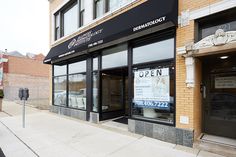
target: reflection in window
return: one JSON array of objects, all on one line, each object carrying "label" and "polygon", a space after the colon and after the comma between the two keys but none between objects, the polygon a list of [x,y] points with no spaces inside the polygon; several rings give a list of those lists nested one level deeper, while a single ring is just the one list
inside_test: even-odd
[{"label": "reflection in window", "polygon": [[123,76],[118,76],[106,74],[107,73],[102,73],[102,110],[103,112],[120,110],[123,109],[123,100],[122,96],[123,90]]},{"label": "reflection in window", "polygon": [[93,72],[93,110],[94,112],[98,112],[98,73],[97,72]]},{"label": "reflection in window", "polygon": [[73,75],[70,75],[69,78],[69,107],[74,108],[82,109],[85,110],[86,108],[86,75],[84,74],[77,74]]},{"label": "reflection in window", "polygon": [[114,67],[118,67],[127,66],[127,46],[128,45],[125,44],[121,45],[111,48],[104,50],[102,54],[103,54],[102,59],[102,69],[112,68]]},{"label": "reflection in window", "polygon": [[65,75],[67,74],[67,65],[61,65],[63,66],[55,65],[54,66],[54,76]]},{"label": "reflection in window", "polygon": [[160,66],[152,68],[138,69],[134,69],[134,91],[133,106],[132,113],[133,117],[143,119],[148,119],[173,124],[174,120],[174,68],[172,65],[168,66],[168,62],[166,66]]},{"label": "reflection in window", "polygon": [[79,12],[80,24],[79,23],[80,27],[84,25],[84,17],[85,9],[84,4],[84,0],[80,0],[80,8]]},{"label": "reflection in window", "polygon": [[86,61],[81,61],[79,62],[74,63],[70,64],[69,65],[69,74],[77,73],[86,72]]},{"label": "reflection in window", "polygon": [[139,47],[134,48],[133,51],[133,64],[143,63],[147,62],[163,60],[168,59],[174,58],[174,38],[170,39],[154,43]]},{"label": "reflection in window", "polygon": [[54,77],[54,105],[62,106],[66,106],[66,99],[67,95],[66,91],[67,85],[66,76],[61,76],[63,77]]},{"label": "reflection in window", "polygon": [[64,16],[63,25],[64,23],[64,35],[67,35],[75,31],[78,27],[78,20],[77,16],[78,18],[77,14],[78,12],[77,5],[74,5],[72,8],[65,12],[63,16]]},{"label": "reflection in window", "polygon": [[60,37],[60,15],[59,12],[56,16],[55,14],[55,40],[59,39]]},{"label": "reflection in window", "polygon": [[109,4],[108,9],[110,11],[112,11],[128,3],[132,1],[133,0],[109,0]]},{"label": "reflection in window", "polygon": [[95,9],[96,13],[95,11],[96,15],[95,13],[95,18],[101,17],[105,12],[105,1],[103,0],[95,0]]}]

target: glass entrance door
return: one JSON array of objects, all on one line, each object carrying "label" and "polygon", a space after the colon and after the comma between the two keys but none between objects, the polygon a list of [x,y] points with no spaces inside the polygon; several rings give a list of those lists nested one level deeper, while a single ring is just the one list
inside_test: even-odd
[{"label": "glass entrance door", "polygon": [[205,60],[203,65],[204,69],[203,75],[204,85],[203,92],[204,114],[204,128],[206,133],[225,137],[236,138],[236,62],[233,56],[229,56],[229,58],[224,60],[220,59],[219,57],[214,59],[210,59]]},{"label": "glass entrance door", "polygon": [[128,77],[127,68],[118,68],[120,69],[105,70],[101,72],[101,109],[102,113],[101,116],[102,120],[109,119],[125,115],[125,111],[128,105],[127,104],[128,93],[127,90],[127,82]]}]

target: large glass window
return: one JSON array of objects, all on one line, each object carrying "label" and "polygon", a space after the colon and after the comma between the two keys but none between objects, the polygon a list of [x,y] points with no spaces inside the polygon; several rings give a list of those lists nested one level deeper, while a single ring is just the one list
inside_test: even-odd
[{"label": "large glass window", "polygon": [[158,65],[153,67],[143,68],[133,68],[134,76],[134,84],[133,82],[134,90],[133,106],[132,113],[133,117],[141,119],[146,119],[173,124],[174,122],[174,85],[175,80],[174,79],[174,67],[172,63],[167,63],[163,65]]},{"label": "large glass window", "polygon": [[123,45],[119,45],[115,47],[104,50],[102,54],[102,69],[112,68],[117,67],[127,66],[127,45],[125,44],[121,44]]},{"label": "large glass window", "polygon": [[63,21],[64,35],[67,35],[75,31],[78,27],[78,18],[77,14],[78,12],[77,5],[73,5],[73,7],[66,11],[63,15]]},{"label": "large glass window", "polygon": [[69,74],[77,73],[86,72],[86,61],[79,61],[81,62],[72,63],[74,64],[69,64]]},{"label": "large glass window", "polygon": [[62,76],[58,77],[54,77],[54,105],[62,106],[66,106],[67,104],[66,105],[67,91],[67,80],[66,76]]},{"label": "large glass window", "polygon": [[135,64],[149,62],[162,60],[174,58],[174,39],[172,38],[170,39],[161,41],[146,45],[138,47],[133,49],[133,64]]},{"label": "large glass window", "polygon": [[[133,48],[133,84],[133,97],[132,116],[141,119],[145,119],[172,124],[174,124],[174,111],[175,105],[174,101],[175,83],[175,69],[173,59],[174,61],[174,39],[172,38],[170,39],[164,40],[156,42]],[[144,64],[142,63],[147,63],[152,61],[152,65]]]},{"label": "large glass window", "polygon": [[67,65],[61,65],[63,66],[58,65],[54,65],[54,76],[65,75],[67,74]]},{"label": "large glass window", "polygon": [[[59,39],[59,38],[70,34],[77,30],[77,28],[78,28],[84,25],[84,21],[85,17],[84,18],[85,12],[84,0],[78,0],[76,4],[76,2],[72,4],[67,6],[60,10],[54,15],[55,17],[55,25],[54,29],[55,33],[55,40]],[[70,1],[69,3],[71,3]]]},{"label": "large glass window", "polygon": [[74,108],[82,109],[85,110],[86,108],[86,75],[84,74],[72,74],[74,75],[69,75],[69,107]]},{"label": "large glass window", "polygon": [[93,90],[92,92],[93,94],[93,101],[92,99],[93,103],[93,109],[91,109],[95,112],[98,112],[98,83],[99,85],[98,78],[98,70],[97,72],[98,68],[98,57],[94,58],[93,59],[93,88],[92,86]]},{"label": "large glass window", "polygon": [[68,97],[69,107],[74,108],[76,108],[85,110],[86,108],[86,61],[82,61],[71,64],[69,64],[69,90]]}]

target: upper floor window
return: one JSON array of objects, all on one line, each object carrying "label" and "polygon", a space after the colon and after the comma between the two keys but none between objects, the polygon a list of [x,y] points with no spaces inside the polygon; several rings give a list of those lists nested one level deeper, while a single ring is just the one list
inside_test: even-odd
[{"label": "upper floor window", "polygon": [[95,6],[95,18],[101,17],[103,15],[107,12],[110,11],[112,11],[132,1],[133,0],[94,0]]},{"label": "upper floor window", "polygon": [[55,15],[55,40],[59,39],[60,37],[60,14],[59,13]]},{"label": "upper floor window", "polygon": [[95,0],[95,18],[101,17],[106,11],[107,13],[106,5],[106,1],[108,0]]},{"label": "upper floor window", "polygon": [[55,36],[55,40],[59,39],[61,37],[68,35],[77,30],[77,28],[78,28],[84,25],[84,15],[85,13],[84,0],[75,0],[77,1],[73,1],[68,4],[60,10],[54,15],[55,17]]},{"label": "upper floor window", "polygon": [[84,17],[85,9],[84,4],[84,0],[80,0],[79,3],[79,26],[83,26],[84,24]]},{"label": "upper floor window", "polygon": [[64,27],[63,34],[66,35],[67,35],[75,31],[78,27],[77,9],[77,5],[75,3],[70,9],[66,10],[63,14],[63,29]]}]

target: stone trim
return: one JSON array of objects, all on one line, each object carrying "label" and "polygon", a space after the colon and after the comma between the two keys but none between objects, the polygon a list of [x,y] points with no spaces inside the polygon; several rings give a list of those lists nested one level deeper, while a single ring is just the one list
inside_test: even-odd
[{"label": "stone trim", "polygon": [[60,106],[56,106],[52,105],[50,108],[50,112],[56,113],[58,114],[67,116],[82,120],[86,121],[86,111],[79,110],[68,108],[67,108]]},{"label": "stone trim", "polygon": [[200,8],[195,10],[190,11],[188,10],[182,11],[180,16],[179,17],[178,23],[182,26],[181,27],[189,25],[189,21],[194,20],[207,16],[220,12],[226,10],[236,7],[236,3],[235,0],[222,0],[222,1],[209,5],[205,7]]},{"label": "stone trim", "polygon": [[90,122],[97,124],[99,123],[99,113],[94,112],[90,112]]},{"label": "stone trim", "polygon": [[130,132],[142,135],[160,140],[171,143],[185,146],[189,147],[193,147],[194,135],[194,131],[192,130],[183,129],[174,127],[173,126],[169,126],[147,122],[137,120],[129,119],[128,122],[128,129]]},{"label": "stone trim", "polygon": [[197,50],[205,48],[209,48],[209,47],[225,45],[225,44],[232,43],[236,42],[236,31],[232,31],[224,32],[224,30],[220,29],[218,29],[215,33],[215,34],[209,36],[194,44],[193,46],[193,50]]}]

